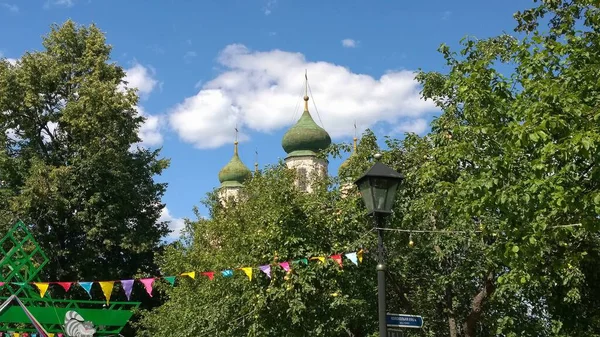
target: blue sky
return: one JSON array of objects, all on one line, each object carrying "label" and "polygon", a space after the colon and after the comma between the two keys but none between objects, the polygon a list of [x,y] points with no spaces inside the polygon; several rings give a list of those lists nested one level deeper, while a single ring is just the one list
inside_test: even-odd
[{"label": "blue sky", "polygon": [[[310,105],[313,117],[331,133],[334,142],[351,141],[355,119],[360,132],[369,126],[380,136],[388,134],[400,137],[407,131],[427,133],[429,121],[438,113],[431,105],[419,99],[419,88],[412,78],[412,71],[419,69],[444,71],[444,61],[436,50],[442,42],[456,48],[460,39],[466,35],[485,37],[513,31],[513,12],[532,6],[532,2],[512,0],[498,1],[465,0],[461,1],[335,0],[212,0],[208,1],[76,0],[0,0],[0,52],[3,57],[17,59],[26,51],[41,49],[41,36],[47,33],[50,25],[72,19],[80,24],[95,23],[105,32],[109,43],[113,46],[113,59],[127,70],[129,85],[138,88],[141,98],[138,110],[149,119],[141,131],[145,146],[163,148],[163,155],[171,159],[171,166],[158,180],[168,182],[169,188],[163,200],[168,206],[163,218],[173,220],[173,227],[180,226],[182,217],[193,217],[192,208],[211,190],[219,185],[217,173],[231,158],[235,124],[241,131],[240,156],[249,168],[253,168],[256,150],[260,166],[273,163],[286,156],[281,146],[281,137],[299,116],[298,106],[301,102],[305,69],[307,69],[314,100]],[[330,173],[335,174],[340,161],[331,160]],[[317,103],[318,116],[312,103]]]}]

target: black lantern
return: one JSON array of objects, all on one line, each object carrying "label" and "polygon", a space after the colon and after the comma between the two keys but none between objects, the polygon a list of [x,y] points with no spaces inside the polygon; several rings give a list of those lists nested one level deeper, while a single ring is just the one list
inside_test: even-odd
[{"label": "black lantern", "polygon": [[[391,213],[394,203],[397,188],[404,177],[399,173],[386,165],[379,162],[376,162],[364,175],[354,182],[358,187],[367,209],[368,215],[375,214],[387,215]],[[376,159],[382,157],[376,155]]]}]

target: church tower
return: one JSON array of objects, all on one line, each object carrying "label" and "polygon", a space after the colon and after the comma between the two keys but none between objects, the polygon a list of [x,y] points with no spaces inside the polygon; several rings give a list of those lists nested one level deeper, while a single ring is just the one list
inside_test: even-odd
[{"label": "church tower", "polygon": [[298,180],[296,184],[300,189],[306,192],[312,192],[312,180],[318,177],[322,177],[327,175],[328,161],[317,157],[318,152],[327,148],[331,143],[331,139],[328,133],[322,128],[315,123],[308,109],[308,80],[305,74],[306,83],[306,87],[304,99],[304,111],[297,123],[288,130],[284,136],[282,142],[282,146],[286,153],[285,163],[288,168],[296,170],[298,174]]},{"label": "church tower", "polygon": [[236,130],[236,139],[234,143],[234,153],[231,159],[221,170],[218,175],[221,184],[218,193],[221,204],[224,205],[231,199],[238,201],[241,194],[244,182],[252,176],[251,172],[243,163],[239,157],[238,152],[237,127]]}]

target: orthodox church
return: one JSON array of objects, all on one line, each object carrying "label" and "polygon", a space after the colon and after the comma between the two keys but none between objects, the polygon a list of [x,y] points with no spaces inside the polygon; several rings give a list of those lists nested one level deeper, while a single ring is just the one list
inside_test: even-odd
[{"label": "orthodox church", "polygon": [[[299,178],[296,182],[296,186],[301,190],[308,193],[312,192],[312,185],[309,181],[317,177],[325,177],[328,173],[328,161],[318,157],[318,153],[328,147],[331,143],[330,135],[321,127],[315,123],[308,109],[308,89],[304,97],[304,111],[299,119],[285,134],[282,140],[282,146],[287,155],[284,161],[287,168],[296,170]],[[252,172],[240,159],[238,153],[238,142],[237,139],[234,143],[234,153],[232,158],[221,170],[218,176],[221,184],[218,193],[222,204],[231,199],[238,200],[245,181],[252,176]],[[340,171],[346,166],[356,151],[358,138],[354,137],[354,150],[351,156],[341,164]],[[341,190],[346,190],[351,187],[352,183],[344,183]],[[258,164],[255,162],[255,170],[258,170]]]}]

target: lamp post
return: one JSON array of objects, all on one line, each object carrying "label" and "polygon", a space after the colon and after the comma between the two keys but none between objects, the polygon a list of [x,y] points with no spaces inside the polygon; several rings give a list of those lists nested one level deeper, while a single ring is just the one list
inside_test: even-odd
[{"label": "lamp post", "polygon": [[373,216],[378,229],[378,262],[377,266],[378,280],[378,301],[379,337],[387,337],[386,310],[386,284],[385,275],[386,269],[383,242],[383,236],[384,218],[392,213],[397,188],[404,177],[399,173],[386,165],[379,162],[382,156],[381,154],[376,154],[374,158],[378,161],[358,179],[355,182],[360,192],[368,212],[367,215]]}]

